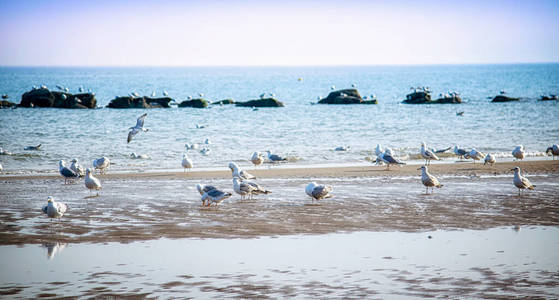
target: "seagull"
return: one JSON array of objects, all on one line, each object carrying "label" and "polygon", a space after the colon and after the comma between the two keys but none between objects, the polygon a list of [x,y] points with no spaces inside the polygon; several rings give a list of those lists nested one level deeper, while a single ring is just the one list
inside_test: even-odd
[{"label": "seagull", "polygon": [[[559,145],[555,144],[554,143],[551,147],[547,148],[546,153],[547,154],[551,152],[552,156],[552,160],[553,158],[553,161],[555,156],[559,156]],[[1,149],[0,151],[1,153]]]},{"label": "seagull", "polygon": [[[216,188],[214,188],[204,193],[201,198],[202,204],[204,206],[209,206],[213,203],[216,207],[222,202],[226,199],[232,196],[232,194],[228,192],[227,193],[220,190]],[[206,203],[207,200],[207,205]]]},{"label": "seagull", "polygon": [[156,93],[154,90],[151,95],[152,98],[156,97]]},{"label": "seagull", "polygon": [[513,149],[512,154],[517,160],[523,160],[525,156],[525,151],[523,146],[522,145],[518,145]]},{"label": "seagull", "polygon": [[519,167],[514,167],[516,168],[510,169],[515,172],[514,173],[513,184],[517,187],[519,191],[519,196],[521,193],[521,189],[528,189],[533,190],[536,186],[532,185],[528,179],[520,174],[521,170]]},{"label": "seagull", "polygon": [[167,97],[168,96],[168,92],[165,90],[163,90],[163,95]]},{"label": "seagull", "polygon": [[76,178],[80,176],[75,172],[66,166],[66,163],[62,160],[60,160],[59,163],[59,173],[63,176],[65,180],[65,184],[67,184],[67,180],[70,178]]},{"label": "seagull", "polygon": [[83,85],[82,87],[81,85],[78,89],[80,93],[83,93],[84,91]]},{"label": "seagull", "polygon": [[199,149],[199,145],[200,144],[196,143],[191,144],[187,143],[186,142],[185,147],[187,151],[190,150],[195,150]]},{"label": "seagull", "polygon": [[106,169],[110,166],[110,162],[109,158],[105,157],[103,157],[93,161],[93,166],[95,169],[99,169],[100,173],[103,174],[105,173],[105,169]]},{"label": "seagull", "polygon": [[234,177],[238,177],[243,180],[248,179],[255,179],[257,178],[253,175],[239,168],[237,164],[233,162],[230,162],[228,166],[231,169],[233,178]]},{"label": "seagull", "polygon": [[337,147],[333,150],[336,151],[348,151],[350,150],[350,146],[340,146],[338,147]]},{"label": "seagull", "polygon": [[375,155],[377,156],[381,156],[379,155],[383,154],[384,150],[380,144],[377,144],[376,148],[375,149]]},{"label": "seagull", "polygon": [[331,90],[335,90],[335,86],[333,84],[330,88]]},{"label": "seagull", "polygon": [[460,149],[457,144],[456,146],[455,144],[454,149],[454,154],[460,157],[460,159],[463,159],[464,157],[468,152],[464,149]]},{"label": "seagull", "polygon": [[266,151],[268,156],[268,160],[273,163],[277,163],[281,161],[287,161],[287,158],[282,157],[276,154],[272,154],[270,150]]},{"label": "seagull", "polygon": [[251,162],[256,166],[260,165],[262,164],[264,159],[260,152],[254,152],[251,157]]},{"label": "seagull", "polygon": [[140,94],[134,91],[135,92],[130,93],[135,97],[140,97]]},{"label": "seagull", "polygon": [[240,179],[242,178],[237,177],[233,177],[233,185],[234,191],[240,195],[241,195],[241,200],[243,200],[247,195],[251,200],[252,196],[252,195],[267,194],[271,193],[271,192],[262,188],[261,186],[254,182],[250,181],[244,181]]},{"label": "seagull", "polygon": [[313,202],[318,201],[325,198],[329,198],[331,197],[330,193],[331,193],[333,189],[332,186],[318,185],[314,182],[311,182],[306,186],[305,191],[306,194],[311,197]]},{"label": "seagull", "polygon": [[456,115],[459,116],[463,116],[464,115],[464,111],[459,111],[461,112],[456,112]]},{"label": "seagull", "polygon": [[150,158],[149,155],[145,154],[139,154],[139,155],[134,152],[133,151],[130,155],[131,158],[134,159],[148,159]]},{"label": "seagull", "polygon": [[14,154],[10,152],[5,150],[1,147],[0,148],[0,155],[11,155]]},{"label": "seagull", "polygon": [[211,144],[212,144],[210,139],[208,138],[206,138],[204,142],[204,143],[208,145]]},{"label": "seagull", "polygon": [[266,93],[263,93],[259,95],[260,100],[261,99],[265,99],[264,98],[266,95]]},{"label": "seagull", "polygon": [[[91,190],[100,190],[102,186],[101,185],[100,180],[92,175],[92,172],[90,168],[87,168],[86,173],[85,181],[85,185],[89,190],[89,191],[91,195]],[[97,191],[97,196],[99,196],[98,192]]]},{"label": "seagull", "polygon": [[28,146],[23,149],[25,150],[29,150],[33,151],[35,150],[39,150],[42,145],[43,144],[39,144],[36,146]]},{"label": "seagull", "polygon": [[196,187],[201,196],[209,191],[213,189],[216,189],[216,187],[211,185],[207,185],[197,184]]},{"label": "seagull", "polygon": [[50,218],[58,218],[62,217],[67,210],[67,205],[62,203],[56,202],[55,202],[53,197],[49,196],[47,199],[47,205],[45,205],[42,209],[43,213],[44,213]]},{"label": "seagull", "polygon": [[187,153],[184,153],[183,156],[181,164],[184,169],[184,172],[186,172],[188,168],[189,169],[193,168],[193,163],[191,158],[189,158]]},{"label": "seagull", "polygon": [[380,156],[380,158],[383,162],[387,164],[387,170],[389,170],[390,165],[393,164],[401,165],[405,165],[405,163],[400,161],[393,157],[392,151],[390,148],[386,148],[385,152]]},{"label": "seagull", "polygon": [[421,148],[420,153],[421,151],[421,156],[425,159],[426,163],[427,166],[433,158],[435,160],[439,160],[441,159],[437,156],[436,156],[434,152],[428,149],[427,148],[425,142],[422,142],[421,144]]},{"label": "seagull", "polygon": [[440,183],[436,177],[428,173],[428,167],[426,166],[421,166],[421,167],[417,169],[422,171],[421,178],[423,185],[426,186],[426,194],[428,194],[428,190],[430,186],[431,188],[431,195],[433,192],[433,188],[435,187],[440,188],[444,185],[440,184]]},{"label": "seagull", "polygon": [[201,148],[200,153],[203,155],[208,155],[211,151],[211,149],[206,147],[202,149]]},{"label": "seagull", "polygon": [[492,154],[488,153],[485,158],[484,165],[487,164],[493,165],[496,161],[495,157]]},{"label": "seagull", "polygon": [[3,167],[1,163],[0,164],[0,172],[4,171],[3,170]]},{"label": "seagull", "polygon": [[196,124],[196,128],[198,129],[202,129],[207,127],[210,125]]},{"label": "seagull", "polygon": [[78,162],[78,160],[74,158],[71,162],[70,169],[76,173],[79,177],[83,177],[85,174],[83,166],[81,166]]},{"label": "seagull", "polygon": [[474,148],[472,148],[472,150],[467,154],[469,158],[473,159],[474,165],[476,160],[480,160],[484,158],[486,156],[483,153],[478,151]]},{"label": "seagull", "polygon": [[147,113],[145,113],[138,117],[136,125],[133,127],[129,127],[130,131],[128,135],[127,142],[128,143],[130,143],[133,137],[141,131],[146,132],[149,130],[145,128],[144,127],[144,120],[147,115]]}]

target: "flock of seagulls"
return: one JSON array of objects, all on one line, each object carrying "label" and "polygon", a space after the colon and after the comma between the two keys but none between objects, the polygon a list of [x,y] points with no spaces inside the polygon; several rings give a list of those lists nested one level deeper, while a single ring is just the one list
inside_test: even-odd
[{"label": "flock of seagulls", "polygon": [[[233,191],[239,195],[242,200],[248,199],[252,200],[254,196],[272,193],[255,182],[256,176],[244,170],[234,162],[230,162],[228,166],[232,173]],[[64,160],[59,160],[59,173],[64,179],[66,185],[70,181],[85,176],[84,183],[90,194],[95,190],[97,197],[102,187],[100,179],[95,177],[91,168],[84,169],[77,159],[73,159],[69,168]],[[426,189],[426,194],[433,193],[435,188],[444,187],[434,175],[429,173],[428,166],[432,160],[440,160],[436,153],[444,153],[452,148],[436,150],[428,147],[424,141],[420,146],[420,156],[425,159],[425,164],[417,169],[421,171],[421,181]],[[202,206],[218,206],[225,200],[231,197],[232,193],[221,190],[211,185],[197,184],[197,189],[201,196]],[[469,151],[454,145],[453,153],[463,159],[471,159],[475,162],[484,159],[484,165],[488,164],[493,165],[496,161],[495,156],[489,153],[485,154],[473,148]],[[332,196],[333,186],[321,185],[311,182],[305,187],[305,193],[311,198],[312,203]],[[375,161],[379,164],[386,164],[388,171],[391,165],[402,165],[406,164],[395,157],[391,148],[384,148],[379,143],[374,151],[377,156]],[[41,209],[50,219],[63,217],[67,210],[67,205],[55,201],[50,195],[47,199],[47,205]],[[521,170],[518,166],[510,170],[514,172],[513,184],[518,188],[520,196],[523,189],[533,190],[535,186],[525,177],[521,175]],[[140,132],[145,132],[149,130],[143,127],[147,112],[138,117],[135,126],[129,128],[127,144]],[[186,144],[181,164],[185,172],[193,168],[193,161],[188,155],[188,150],[199,148],[199,144]],[[108,157],[102,157],[93,161],[94,170],[98,170],[100,174],[104,174],[111,164]],[[278,163],[288,160],[284,157],[265,150],[267,160],[272,163]],[[265,161],[264,153],[254,152],[249,160],[257,167]],[[519,145],[514,148],[512,152],[513,157],[518,160],[524,160],[526,152],[523,146]],[[555,143],[545,151],[554,157],[559,155],[559,146]],[[25,150],[37,150],[42,146],[41,145],[25,147]],[[131,158],[147,158],[149,157],[131,153]],[[0,155],[11,155],[11,153],[0,148]],[[338,151],[349,151],[349,146],[346,147]],[[210,140],[206,139],[204,144],[211,144]],[[3,168],[0,163],[0,172]]]}]

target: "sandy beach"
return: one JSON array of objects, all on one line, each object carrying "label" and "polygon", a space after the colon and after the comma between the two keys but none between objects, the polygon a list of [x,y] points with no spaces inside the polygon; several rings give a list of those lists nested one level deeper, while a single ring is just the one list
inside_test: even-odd
[{"label": "sandy beach", "polygon": [[[419,180],[418,165],[391,167],[389,172],[382,166],[314,168],[266,168],[251,170],[261,185],[270,190],[273,194],[259,196],[250,201],[242,201],[236,193],[218,208],[201,207],[200,196],[195,188],[196,183],[211,184],[232,193],[231,171],[188,172],[167,173],[157,172],[109,174],[99,176],[103,184],[99,197],[91,197],[81,181],[65,185],[59,175],[0,177],[2,188],[0,192],[4,207],[1,213],[2,227],[0,243],[4,245],[43,243],[51,237],[40,234],[54,227],[59,242],[125,242],[163,238],[228,238],[363,231],[420,231],[442,229],[482,229],[503,226],[544,225],[558,226],[557,180],[559,161],[501,162],[492,166],[470,163],[433,164],[429,170],[445,185],[432,195],[424,195],[425,191]],[[52,222],[41,213],[40,208],[45,205],[48,194],[69,205],[69,211],[61,220]],[[334,189],[333,197],[313,205],[303,191],[309,181],[332,185]],[[512,182],[512,173],[509,169],[518,165],[536,186],[536,190],[525,192],[520,197]]]}]

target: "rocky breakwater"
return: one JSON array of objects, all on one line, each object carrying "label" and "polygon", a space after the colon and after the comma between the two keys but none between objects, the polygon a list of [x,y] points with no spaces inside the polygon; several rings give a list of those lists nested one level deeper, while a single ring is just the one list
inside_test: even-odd
[{"label": "rocky breakwater", "polygon": [[138,97],[126,96],[124,97],[118,97],[110,101],[110,103],[106,106],[109,108],[117,108],[121,109],[130,108],[170,108],[170,102],[175,101],[171,98],[167,97],[158,98],[142,97]]},{"label": "rocky breakwater", "polygon": [[18,106],[23,107],[49,107],[60,108],[81,109],[96,108],[97,101],[94,93],[88,93],[72,94],[67,92],[57,91],[52,91],[47,88],[38,88],[25,93],[22,96],[22,100]]},{"label": "rocky breakwater", "polygon": [[318,101],[318,104],[378,104],[378,101],[376,99],[368,100],[364,100],[356,89],[345,89],[331,92],[327,97],[322,99]]},{"label": "rocky breakwater", "polygon": [[509,97],[505,95],[501,94],[494,97],[491,102],[506,102],[519,101],[519,98]]},{"label": "rocky breakwater", "polygon": [[185,100],[178,104],[178,107],[187,107],[200,108],[204,108],[208,107],[208,101],[204,99],[200,98],[196,98],[198,99]]}]

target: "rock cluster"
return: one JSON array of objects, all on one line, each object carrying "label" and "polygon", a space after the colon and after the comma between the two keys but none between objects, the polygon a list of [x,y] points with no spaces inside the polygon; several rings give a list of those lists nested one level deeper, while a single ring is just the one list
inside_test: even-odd
[{"label": "rock cluster", "polygon": [[122,109],[129,108],[169,108],[171,107],[169,103],[173,101],[173,99],[168,97],[157,98],[143,97],[138,97],[127,96],[123,97],[118,97],[110,101],[110,103],[106,106],[109,108],[118,108]]},{"label": "rock cluster", "polygon": [[97,102],[93,93],[88,93],[72,94],[67,92],[55,91],[51,91],[46,88],[41,88],[37,89],[34,89],[22,95],[22,99],[19,105],[21,107],[43,107],[66,108],[80,109],[95,108]]},{"label": "rock cluster", "polygon": [[356,89],[345,89],[331,92],[326,98],[319,100],[318,104],[378,104],[378,101],[376,99],[370,100],[364,100]]}]

